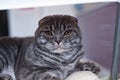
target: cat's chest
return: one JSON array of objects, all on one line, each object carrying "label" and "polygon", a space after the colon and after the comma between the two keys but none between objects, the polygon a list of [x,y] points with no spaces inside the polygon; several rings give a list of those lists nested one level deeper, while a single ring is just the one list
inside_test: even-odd
[{"label": "cat's chest", "polygon": [[75,63],[70,63],[72,64],[62,65],[61,64],[60,69],[63,71],[64,75],[67,75],[73,72],[75,68]]}]

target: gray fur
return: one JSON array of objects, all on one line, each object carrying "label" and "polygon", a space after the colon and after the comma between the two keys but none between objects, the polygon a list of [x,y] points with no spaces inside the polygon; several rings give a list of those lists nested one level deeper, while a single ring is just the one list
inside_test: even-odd
[{"label": "gray fur", "polygon": [[[67,76],[76,71],[82,69],[78,67],[80,66],[81,67],[79,60],[83,57],[83,48],[81,42],[82,38],[80,29],[78,25],[78,22],[76,18],[68,15],[52,15],[54,16],[49,16],[45,17],[39,21],[39,26],[35,33],[35,37],[19,38],[7,38],[9,37],[0,38],[0,71],[1,75],[0,77],[4,79],[4,76],[2,76],[3,74],[7,76],[11,76],[10,78],[18,80],[64,80]],[[11,74],[3,73],[7,70],[8,71],[12,71],[12,73]]]}]

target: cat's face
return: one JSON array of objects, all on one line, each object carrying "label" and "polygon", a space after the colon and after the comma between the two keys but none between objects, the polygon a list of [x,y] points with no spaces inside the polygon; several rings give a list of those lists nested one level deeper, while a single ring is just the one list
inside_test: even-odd
[{"label": "cat's face", "polygon": [[56,15],[52,16],[48,16],[39,21],[39,27],[36,32],[35,35],[36,41],[38,46],[43,48],[44,49],[45,49],[53,53],[63,53],[69,51],[73,50],[72,49],[81,45],[81,33],[79,28],[77,24],[78,24],[77,19],[71,16],[63,15]]}]

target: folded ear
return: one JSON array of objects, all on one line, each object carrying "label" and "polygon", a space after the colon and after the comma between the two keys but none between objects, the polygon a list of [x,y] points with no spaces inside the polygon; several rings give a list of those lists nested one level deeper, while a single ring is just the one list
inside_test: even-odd
[{"label": "folded ear", "polygon": [[40,20],[39,19],[38,26],[38,27],[36,31],[35,32],[35,36],[39,35],[40,31],[40,29],[44,24],[45,22],[50,20],[51,16],[47,16],[45,17]]},{"label": "folded ear", "polygon": [[39,20],[38,25],[38,27],[35,32],[35,37],[37,37],[40,33],[40,28],[45,21],[44,17],[43,19]]},{"label": "folded ear", "polygon": [[38,22],[39,26],[40,26],[45,22],[50,20],[52,16],[47,16],[43,18]]},{"label": "folded ear", "polygon": [[78,19],[72,16],[71,16],[73,21],[78,25]]},{"label": "folded ear", "polygon": [[40,26],[44,23],[45,19],[44,17],[43,19],[39,20],[38,25]]}]

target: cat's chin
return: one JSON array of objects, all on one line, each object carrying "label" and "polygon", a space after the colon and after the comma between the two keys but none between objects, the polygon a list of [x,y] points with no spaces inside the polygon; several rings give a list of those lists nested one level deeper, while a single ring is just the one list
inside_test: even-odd
[{"label": "cat's chin", "polygon": [[54,53],[64,53],[70,51],[70,49],[66,49],[58,48],[52,51]]}]

